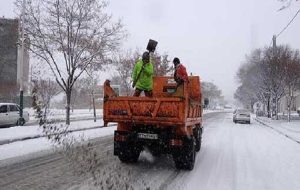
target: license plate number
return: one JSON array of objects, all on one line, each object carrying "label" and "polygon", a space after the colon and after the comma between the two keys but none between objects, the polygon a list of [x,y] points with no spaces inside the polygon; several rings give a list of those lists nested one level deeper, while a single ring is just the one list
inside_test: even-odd
[{"label": "license plate number", "polygon": [[158,139],[158,135],[156,134],[142,133],[138,133],[138,138],[145,139]]}]

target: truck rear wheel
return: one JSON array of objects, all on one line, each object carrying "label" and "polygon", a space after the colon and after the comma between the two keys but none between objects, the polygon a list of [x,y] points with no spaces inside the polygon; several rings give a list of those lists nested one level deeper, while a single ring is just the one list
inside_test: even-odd
[{"label": "truck rear wheel", "polygon": [[118,155],[120,161],[124,162],[125,163],[133,163],[137,162],[140,154],[141,150],[138,146],[130,145],[121,145],[121,150]]},{"label": "truck rear wheel", "polygon": [[194,168],[195,158],[195,153],[196,155],[195,148],[195,142],[194,138],[192,138],[183,149],[182,152],[178,152],[174,154],[173,155],[173,159],[175,163],[176,168],[178,169],[191,170]]},{"label": "truck rear wheel", "polygon": [[195,140],[195,151],[198,152],[199,152],[201,148],[202,136],[202,129],[200,128],[196,128],[194,132]]},{"label": "truck rear wheel", "polygon": [[150,151],[153,156],[159,157],[161,155],[162,151],[160,149],[158,144],[153,144],[149,146]]}]

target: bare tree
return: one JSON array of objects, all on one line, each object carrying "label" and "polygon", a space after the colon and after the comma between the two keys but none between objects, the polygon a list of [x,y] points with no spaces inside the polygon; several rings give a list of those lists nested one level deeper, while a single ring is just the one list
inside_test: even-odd
[{"label": "bare tree", "polygon": [[267,81],[268,81],[265,77],[267,76],[264,69],[260,68],[264,66],[261,63],[263,55],[262,55],[262,50],[258,49],[254,51],[248,56],[246,56],[246,60],[244,64],[240,67],[237,73],[237,78],[239,83],[241,83],[241,84],[238,88],[234,96],[234,97],[242,103],[246,108],[251,109],[253,105],[256,101],[260,101],[264,102],[266,100],[265,95],[270,94],[268,87]]},{"label": "bare tree", "polygon": [[[97,69],[102,69],[104,65],[110,63],[107,59],[118,47],[122,39],[125,37],[123,27],[120,21],[114,23],[111,15],[104,12],[108,4],[102,0],[47,0],[43,1],[37,0],[27,0],[26,6],[25,25],[25,31],[30,39],[30,50],[38,59],[48,65],[56,81],[66,94],[66,124],[70,124],[70,107],[72,90],[76,81],[82,74],[87,67],[92,64],[97,65]],[[17,5],[21,11],[21,0],[17,0]]]},{"label": "bare tree", "polygon": [[299,51],[294,51],[290,50],[289,53],[289,58],[286,62],[284,69],[285,76],[284,81],[285,89],[285,93],[287,102],[288,112],[288,122],[290,122],[291,108],[292,104],[295,99],[295,92],[298,90],[300,90],[300,60]]},{"label": "bare tree", "polygon": [[210,105],[215,105],[215,107],[217,103],[220,103],[224,101],[223,99],[222,92],[214,83],[210,82],[202,82],[201,85],[203,96],[204,97],[209,99],[210,103]]},{"label": "bare tree", "polygon": [[263,50],[258,49],[252,52],[251,52],[250,56],[246,56],[246,62],[240,68],[237,74],[237,76],[241,85],[236,92],[235,98],[239,99],[243,103],[248,103],[252,109],[253,104],[257,101],[261,101],[262,103],[267,104],[267,109],[268,117],[270,117],[270,112],[272,108],[277,116],[277,107],[279,99],[283,96],[283,84],[282,86],[283,77],[281,57],[279,55],[280,51],[282,54],[282,47],[275,53],[272,48],[266,48]]},{"label": "bare tree", "polygon": [[290,81],[296,80],[297,76],[292,74],[289,63],[296,61],[298,55],[291,50],[288,46],[280,46],[276,48],[266,48],[263,50],[257,50],[253,51],[250,55],[246,57],[246,63],[242,65],[238,72],[237,76],[241,84],[236,92],[235,97],[243,102],[243,103],[247,102],[256,103],[252,101],[260,101],[267,106],[268,117],[270,117],[270,110],[275,116],[277,120],[278,118],[279,106],[278,106],[280,99],[286,95],[287,87],[290,85],[295,85]]},{"label": "bare tree", "polygon": [[95,93],[97,85],[97,80],[99,77],[97,72],[92,67],[88,67],[86,70],[86,72],[88,75],[88,77],[84,80],[86,81],[87,91],[89,94],[91,98],[92,102],[93,112],[94,118],[94,122],[96,122],[96,112],[95,97]]},{"label": "bare tree", "polygon": [[135,64],[138,59],[139,59],[140,55],[138,51],[139,50],[137,50],[133,52],[130,50],[125,53],[121,53],[115,58],[114,62],[116,70],[117,73],[112,77],[112,84],[119,84],[121,87],[121,91],[123,94],[128,96],[132,94],[133,90],[131,87],[132,80],[131,77],[132,72]]},{"label": "bare tree", "polygon": [[263,63],[266,67],[267,72],[268,76],[268,80],[270,85],[271,92],[271,96],[273,115],[275,115],[276,119],[278,119],[279,100],[285,95],[284,84],[284,66],[288,60],[289,58],[288,51],[289,51],[287,46],[280,46],[276,48],[266,48],[264,52],[264,56]]},{"label": "bare tree", "polygon": [[169,56],[167,53],[162,54],[162,55],[156,52],[153,55],[154,73],[155,76],[163,76],[170,75],[174,69],[170,63]]},{"label": "bare tree", "polygon": [[[61,92],[61,91],[57,83],[49,79],[47,80],[36,80],[32,81],[33,83],[33,93],[32,95],[34,99],[33,100],[34,105],[35,105],[38,116],[41,117],[40,124],[43,124],[46,120],[47,115],[50,107],[50,102],[54,96]],[[41,114],[43,115],[38,115]]]}]

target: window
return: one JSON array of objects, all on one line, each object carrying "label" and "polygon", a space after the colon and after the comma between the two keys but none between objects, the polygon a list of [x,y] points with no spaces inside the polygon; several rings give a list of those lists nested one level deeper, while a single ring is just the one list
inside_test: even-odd
[{"label": "window", "polygon": [[14,105],[9,105],[10,109],[11,112],[15,112],[19,111],[18,107]]},{"label": "window", "polygon": [[0,113],[7,113],[8,112],[7,107],[6,105],[2,105],[0,108]]}]

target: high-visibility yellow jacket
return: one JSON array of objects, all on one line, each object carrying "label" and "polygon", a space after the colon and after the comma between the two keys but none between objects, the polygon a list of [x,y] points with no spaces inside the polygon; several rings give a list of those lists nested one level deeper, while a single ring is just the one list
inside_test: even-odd
[{"label": "high-visibility yellow jacket", "polygon": [[[152,80],[153,74],[153,66],[151,62],[147,64],[144,65],[142,60],[138,60],[136,64],[135,65],[132,75],[133,82],[134,81],[138,80],[136,83],[136,88],[140,89],[141,90],[145,90],[149,91],[152,90],[153,86],[153,78]],[[144,67],[142,72],[140,75],[139,79],[137,79],[138,75],[140,72],[142,68],[143,67]]]}]

